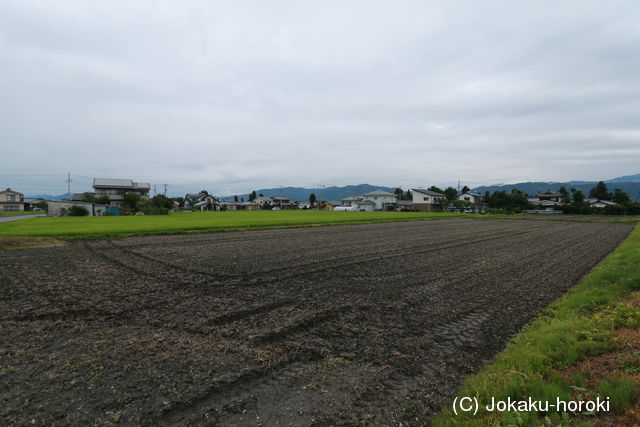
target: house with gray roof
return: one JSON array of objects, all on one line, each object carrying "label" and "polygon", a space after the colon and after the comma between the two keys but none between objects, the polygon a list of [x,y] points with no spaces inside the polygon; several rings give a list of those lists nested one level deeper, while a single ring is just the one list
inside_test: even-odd
[{"label": "house with gray roof", "polygon": [[396,194],[388,192],[380,189],[361,195],[362,201],[357,203],[360,204],[361,202],[372,201],[375,205],[375,210],[382,211],[395,210],[396,206]]},{"label": "house with gray roof", "polygon": [[25,211],[25,206],[24,197],[23,193],[8,188],[5,190],[0,191],[0,212],[10,212]]},{"label": "house with gray roof", "polygon": [[412,194],[413,208],[422,211],[428,212],[437,211],[441,211],[446,203],[446,197],[444,194],[434,191],[426,189],[412,189]]},{"label": "house with gray roof", "polygon": [[458,200],[469,203],[476,206],[481,206],[485,204],[484,195],[474,192],[470,191],[468,192],[462,193],[462,194],[458,196]]},{"label": "house with gray roof", "polygon": [[148,198],[150,187],[150,183],[139,182],[135,182],[129,179],[121,179],[95,178],[93,181],[93,186],[97,198],[106,194],[109,198],[109,206],[112,207],[124,208],[124,193],[132,193],[140,195],[143,198]]}]

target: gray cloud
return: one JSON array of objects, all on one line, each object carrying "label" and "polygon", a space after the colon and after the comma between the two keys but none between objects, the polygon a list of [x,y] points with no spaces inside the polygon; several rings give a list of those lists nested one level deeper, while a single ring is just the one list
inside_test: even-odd
[{"label": "gray cloud", "polygon": [[336,185],[365,182],[409,186],[452,183],[459,178],[472,184],[534,180],[598,179],[639,172],[640,146],[640,54],[640,5],[634,1],[587,1],[514,3],[507,1],[472,2],[372,1],[171,2],[121,1],[15,1],[0,3],[0,155],[4,174],[73,173],[85,176],[128,177],[196,189],[204,186],[217,193],[231,193],[278,185]]}]

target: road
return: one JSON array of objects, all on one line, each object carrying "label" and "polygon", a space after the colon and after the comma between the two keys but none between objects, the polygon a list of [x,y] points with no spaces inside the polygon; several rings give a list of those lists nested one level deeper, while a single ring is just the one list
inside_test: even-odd
[{"label": "road", "polygon": [[2,216],[2,214],[0,214],[0,223],[13,221],[27,219],[40,217],[44,217],[47,215],[45,214],[23,215],[7,216]]},{"label": "road", "polygon": [[0,372],[3,420],[21,423],[99,425],[117,421],[153,425],[327,425],[359,423],[399,424],[408,407],[414,424],[428,420],[453,394],[464,378],[482,368],[529,319],[575,284],[626,237],[633,226],[625,224],[463,219],[132,238],[71,243],[64,247],[5,252],[0,259],[0,366],[9,367]]}]

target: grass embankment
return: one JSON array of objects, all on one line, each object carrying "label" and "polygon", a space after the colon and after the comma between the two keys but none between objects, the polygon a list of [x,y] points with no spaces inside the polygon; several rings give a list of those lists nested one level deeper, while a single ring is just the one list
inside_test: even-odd
[{"label": "grass embankment", "polygon": [[46,214],[46,212],[38,211],[0,211],[0,218],[3,217],[15,216],[30,215]]},{"label": "grass embankment", "polygon": [[[480,410],[476,416],[463,414],[455,415],[450,404],[443,408],[441,415],[433,421],[438,426],[466,425],[473,426],[500,425],[577,425],[581,424],[612,425],[640,425],[640,419],[640,264],[640,224],[620,247],[563,297],[551,305],[537,318],[509,342],[504,351],[498,355],[493,363],[465,382],[458,393],[459,397],[478,397]],[[563,413],[489,412],[482,409],[493,398],[523,400],[529,398],[556,403],[557,398],[567,401],[594,399],[598,396],[611,398],[611,413]]]},{"label": "grass embankment", "polygon": [[52,237],[65,239],[86,238],[103,238],[121,236],[161,234],[250,229],[361,223],[450,218],[458,216],[470,216],[466,214],[428,213],[420,212],[335,212],[313,211],[261,211],[193,212],[154,216],[76,217],[35,218],[5,223],[0,223],[0,236]]}]

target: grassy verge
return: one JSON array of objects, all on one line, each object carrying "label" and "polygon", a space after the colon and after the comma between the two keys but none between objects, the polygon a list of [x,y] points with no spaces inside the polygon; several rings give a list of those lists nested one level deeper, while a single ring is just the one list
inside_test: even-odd
[{"label": "grassy verge", "polygon": [[[463,414],[455,415],[450,404],[444,407],[441,413],[434,421],[435,426],[472,426],[505,425],[526,426],[582,424],[613,425],[640,425],[639,390],[640,374],[640,224],[622,244],[622,245],[563,297],[551,305],[519,334],[510,341],[503,352],[498,355],[493,363],[465,382],[458,393],[458,397],[477,397],[481,407],[477,415]],[[529,399],[556,402],[556,398],[567,400],[585,400],[593,398],[610,396],[611,413],[590,413],[585,410],[571,413],[546,412],[490,412],[483,409],[493,398],[504,400],[508,398],[519,400]]]},{"label": "grassy verge", "polygon": [[0,223],[0,236],[52,237],[65,239],[88,238],[101,238],[121,236],[160,234],[267,228],[383,222],[449,218],[460,216],[470,217],[469,214],[429,213],[419,212],[333,212],[311,211],[284,211],[216,212],[179,213],[165,216],[76,217],[36,218],[4,223]]},{"label": "grassy verge", "polygon": [[1,212],[0,213],[0,218],[4,217],[15,216],[29,215],[46,214],[46,212],[38,211],[3,211]]},{"label": "grassy verge", "polygon": [[51,238],[27,237],[10,237],[0,236],[0,250],[21,249],[44,247],[60,246],[64,244],[63,241]]}]

